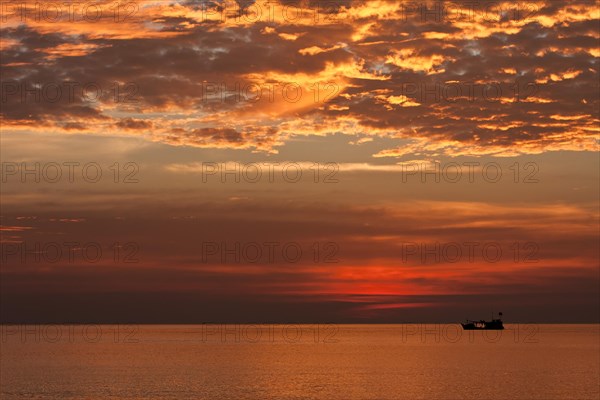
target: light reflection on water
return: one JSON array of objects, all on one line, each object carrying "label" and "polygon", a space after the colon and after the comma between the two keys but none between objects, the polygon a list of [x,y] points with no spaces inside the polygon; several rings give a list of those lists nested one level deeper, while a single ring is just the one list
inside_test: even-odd
[{"label": "light reflection on water", "polygon": [[132,399],[342,399],[347,400],[362,399],[600,399],[600,325],[506,325],[506,331],[472,332],[462,331],[458,325],[415,324],[407,325],[159,325],[138,326],[94,325],[32,326],[1,326],[1,399],[92,399],[109,398]]}]

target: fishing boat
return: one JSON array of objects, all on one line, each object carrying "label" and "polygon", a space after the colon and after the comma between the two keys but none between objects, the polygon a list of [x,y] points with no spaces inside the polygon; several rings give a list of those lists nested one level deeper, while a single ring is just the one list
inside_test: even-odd
[{"label": "fishing boat", "polygon": [[[461,323],[463,330],[503,330],[504,328],[501,318],[495,319],[492,313],[492,320],[490,321],[479,320],[479,321],[470,320],[466,320],[466,323]],[[499,317],[501,317],[503,313],[499,312]]]}]

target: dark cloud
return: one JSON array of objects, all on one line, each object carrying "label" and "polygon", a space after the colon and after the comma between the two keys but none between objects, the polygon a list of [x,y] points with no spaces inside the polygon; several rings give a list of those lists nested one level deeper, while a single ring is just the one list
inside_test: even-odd
[{"label": "dark cloud", "polygon": [[[110,109],[139,114],[160,112],[161,118],[145,117],[159,134],[151,138],[190,146],[219,147],[273,149],[295,135],[344,131],[337,118],[341,116],[353,123],[355,133],[416,139],[424,153],[464,154],[470,148],[481,154],[516,153],[537,153],[546,149],[591,150],[595,145],[595,125],[598,121],[598,33],[593,2],[579,1],[560,6],[553,2],[535,3],[535,12],[506,12],[499,20],[495,19],[496,8],[465,18],[428,18],[398,5],[378,10],[363,2],[338,2],[339,6],[319,9],[330,18],[316,22],[308,16],[294,19],[260,18],[253,23],[245,13],[211,22],[203,19],[207,9],[227,10],[231,2],[193,2],[159,6],[145,10],[133,23],[113,27],[118,33],[82,29],[80,36],[69,35],[63,24],[53,26],[34,24],[4,27],[0,32],[7,43],[2,55],[3,85],[16,81],[30,91],[34,83],[92,82],[102,88],[101,95],[90,104],[89,93],[76,93],[74,98],[51,102],[21,101],[5,86],[2,116],[11,125],[38,123],[68,128],[84,125],[91,134],[95,129],[84,120],[111,120]],[[281,86],[288,83],[299,84],[308,99],[317,84],[334,84],[340,89],[327,101],[336,107],[323,107],[323,101],[296,104],[276,96],[275,101],[251,101],[234,88]],[[227,87],[207,102],[207,83]],[[171,119],[183,114],[189,117],[177,124],[184,136],[175,137]],[[303,131],[280,130],[281,124],[296,124],[302,119]],[[288,2],[284,4],[317,10],[317,3]],[[255,133],[268,130],[272,139],[255,141]],[[104,126],[110,129],[129,129],[121,121]],[[402,156],[392,149],[380,155]],[[203,134],[212,130],[221,134]]]}]

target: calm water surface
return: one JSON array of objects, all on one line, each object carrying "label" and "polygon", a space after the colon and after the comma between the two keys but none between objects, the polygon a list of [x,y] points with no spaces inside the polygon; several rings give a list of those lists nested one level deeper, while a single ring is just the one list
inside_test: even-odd
[{"label": "calm water surface", "polygon": [[352,400],[357,399],[544,399],[600,399],[600,325],[507,325],[507,330],[500,332],[464,332],[456,325],[279,325],[87,326],[3,326],[0,353],[0,399],[233,399],[328,399]]}]

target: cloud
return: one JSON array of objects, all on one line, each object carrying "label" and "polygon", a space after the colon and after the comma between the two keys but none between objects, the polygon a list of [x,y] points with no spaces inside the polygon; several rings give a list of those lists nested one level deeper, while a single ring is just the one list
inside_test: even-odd
[{"label": "cloud", "polygon": [[[117,293],[127,293],[130,298],[149,297],[158,292],[183,308],[190,308],[180,297],[190,294],[220,304],[261,296],[267,309],[292,299],[304,310],[313,300],[325,307],[331,302],[343,304],[345,318],[384,318],[370,311],[421,308],[421,318],[449,307],[464,310],[476,298],[502,296],[504,305],[513,304],[507,299],[526,298],[531,307],[544,304],[543,312],[555,311],[556,293],[597,296],[597,230],[598,212],[596,208],[561,204],[507,205],[464,202],[421,201],[373,206],[360,206],[339,202],[326,207],[308,202],[259,201],[247,198],[242,201],[192,201],[188,207],[158,199],[145,196],[130,204],[123,219],[114,217],[114,205],[110,210],[77,211],[86,223],[59,223],[76,219],[72,211],[59,214],[42,211],[29,224],[31,229],[17,229],[20,239],[3,242],[3,318],[14,318],[24,301],[46,296],[80,298],[111,296]],[[254,262],[242,255],[236,258],[236,248],[249,243],[256,247],[264,243],[275,243],[272,262],[265,256]],[[125,252],[127,243],[136,245],[135,263],[115,262],[115,242]],[[303,249],[304,256],[293,262],[282,256],[283,243],[295,243]],[[326,243],[336,243],[335,262],[325,263],[322,252],[315,261],[315,243],[324,252]],[[81,249],[92,245],[101,247],[104,256],[92,263],[81,257]],[[493,243],[504,252],[497,262],[485,258],[484,243]],[[460,260],[450,260],[445,248],[450,244],[465,251]],[[60,263],[47,261],[55,256],[55,247],[73,249]],[[227,252],[217,251],[204,260],[204,242],[218,247],[227,246]],[[17,245],[40,251],[27,253],[28,262],[23,264]],[[115,317],[114,309],[99,307],[99,318]],[[18,218],[9,212],[3,216],[9,229]],[[71,308],[62,305],[53,312],[64,318]],[[591,302],[581,299],[573,302],[587,311]],[[465,243],[474,243],[471,260]],[[237,320],[239,313],[229,312],[226,317]],[[282,311],[273,313],[279,319],[289,314]],[[27,317],[34,318],[32,311],[21,310]],[[535,243],[537,247],[527,247],[525,243]],[[321,315],[331,321],[332,315]],[[527,262],[530,255],[536,262]]]},{"label": "cloud", "polygon": [[[256,13],[261,1],[243,9],[235,2],[209,2],[151,3],[124,11],[123,19],[110,18],[50,21],[10,17],[0,31],[2,42],[2,124],[12,131],[51,129],[90,134],[136,134],[146,139],[184,146],[228,148],[276,152],[297,136],[329,133],[412,140],[422,153],[456,156],[464,154],[502,156],[560,150],[596,151],[598,136],[598,13],[593,1],[577,1],[562,5],[547,1],[533,1],[531,9],[518,9],[506,1],[468,12],[456,4],[448,4],[441,15],[422,14],[423,10],[398,3],[369,0],[343,2],[336,7],[318,9],[310,2],[298,2],[293,16],[288,5],[271,1],[270,13]],[[374,152],[374,156],[400,157],[409,155],[392,147]]]}]

